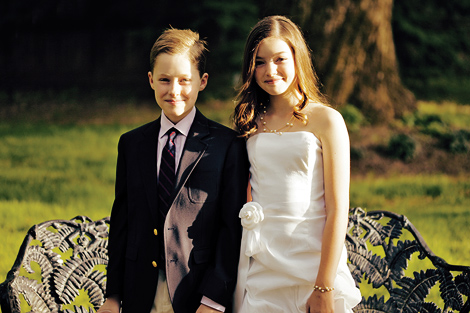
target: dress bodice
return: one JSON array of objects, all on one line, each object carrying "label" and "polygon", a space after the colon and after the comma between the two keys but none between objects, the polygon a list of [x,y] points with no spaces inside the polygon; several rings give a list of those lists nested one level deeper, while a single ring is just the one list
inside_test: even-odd
[{"label": "dress bodice", "polygon": [[[321,142],[311,132],[286,132],[281,135],[270,133],[261,133],[250,138],[247,143],[250,165],[252,196],[253,202],[258,203],[263,213],[264,218],[255,229],[247,233],[247,253],[253,255],[257,254],[258,258],[275,269],[283,268],[286,261],[293,265],[290,271],[303,278],[312,278],[317,271],[313,270],[307,275],[296,273],[295,267],[303,265],[303,258],[290,258],[294,255],[312,255],[319,254],[321,250],[323,230],[326,218],[323,182],[323,171]],[[267,250],[271,253],[259,253]]]},{"label": "dress bodice", "polygon": [[322,149],[320,140],[311,132],[303,131],[299,132],[285,132],[281,135],[270,133],[261,133],[250,138],[247,143],[248,154],[251,166],[250,170],[253,201],[259,202],[263,207],[267,208],[273,203],[297,202],[310,203],[320,210],[324,207],[323,169],[322,156]]}]

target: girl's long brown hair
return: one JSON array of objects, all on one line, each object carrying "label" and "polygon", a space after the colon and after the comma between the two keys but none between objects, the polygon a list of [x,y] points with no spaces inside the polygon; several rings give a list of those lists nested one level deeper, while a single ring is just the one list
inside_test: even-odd
[{"label": "girl's long brown hair", "polygon": [[245,47],[242,69],[242,83],[237,97],[233,120],[242,137],[248,137],[258,129],[256,120],[260,113],[262,103],[269,107],[269,95],[259,87],[254,78],[255,68],[255,61],[258,48],[262,40],[268,37],[276,37],[286,42],[290,47],[293,53],[296,73],[296,77],[293,83],[302,97],[302,101],[294,107],[294,116],[305,124],[307,121],[307,116],[300,112],[308,103],[311,100],[322,103],[326,103],[324,98],[319,89],[319,81],[312,64],[311,54],[299,27],[286,17],[282,16],[270,16],[264,18],[257,23],[249,34]]}]

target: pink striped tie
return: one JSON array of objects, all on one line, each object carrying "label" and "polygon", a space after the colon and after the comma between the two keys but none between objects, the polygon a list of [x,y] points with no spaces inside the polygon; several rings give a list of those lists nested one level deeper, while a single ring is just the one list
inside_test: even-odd
[{"label": "pink striped tie", "polygon": [[158,190],[159,197],[160,203],[160,210],[165,217],[169,208],[171,199],[170,197],[173,192],[175,184],[175,151],[176,149],[174,141],[179,132],[174,128],[172,128],[167,132],[168,138],[167,142],[162,151],[160,167],[159,173]]}]

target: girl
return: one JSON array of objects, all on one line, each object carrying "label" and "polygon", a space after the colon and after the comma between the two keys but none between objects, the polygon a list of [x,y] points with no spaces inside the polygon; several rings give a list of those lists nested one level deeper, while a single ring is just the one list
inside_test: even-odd
[{"label": "girl", "polygon": [[235,303],[235,312],[323,312],[352,312],[352,308],[359,303],[361,297],[347,266],[347,254],[344,244],[347,229],[349,202],[349,138],[344,121],[337,111],[326,105],[318,87],[318,81],[312,65],[309,50],[299,28],[287,18],[280,16],[269,16],[258,22],[250,33],[246,44],[243,65],[242,84],[234,114],[234,122],[241,134],[246,138],[250,164],[251,202],[244,205],[239,215],[243,226],[243,235]]}]

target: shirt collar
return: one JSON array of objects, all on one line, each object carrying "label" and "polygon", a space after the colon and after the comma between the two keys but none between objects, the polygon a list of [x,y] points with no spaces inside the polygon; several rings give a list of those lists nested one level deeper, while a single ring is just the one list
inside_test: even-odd
[{"label": "shirt collar", "polygon": [[177,129],[180,133],[186,137],[188,136],[190,128],[194,120],[196,113],[196,109],[197,108],[193,107],[189,114],[176,124],[175,124],[169,120],[166,116],[162,110],[161,117],[161,127],[159,135],[159,138],[162,138],[167,132],[167,131],[173,127]]}]

